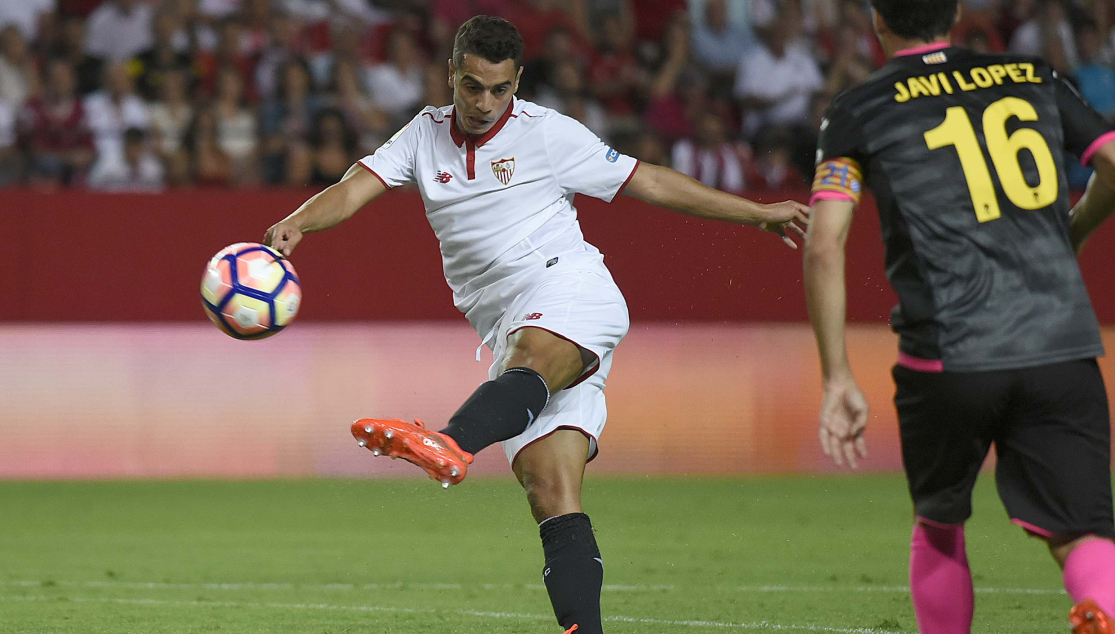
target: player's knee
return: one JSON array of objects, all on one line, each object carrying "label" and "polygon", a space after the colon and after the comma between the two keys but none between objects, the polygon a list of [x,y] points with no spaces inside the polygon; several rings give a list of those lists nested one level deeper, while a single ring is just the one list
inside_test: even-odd
[{"label": "player's knee", "polygon": [[1089,534],[1085,535],[1051,535],[1044,538],[1048,545],[1051,554],[1057,562],[1059,566],[1063,568],[1069,556],[1075,548],[1084,542],[1095,539],[1106,539],[1095,535]]},{"label": "player's knee", "polygon": [[580,493],[578,484],[559,477],[541,477],[525,477],[523,484],[531,509],[532,514],[539,523],[548,518],[571,513],[581,512],[580,499]]},{"label": "player's knee", "polygon": [[567,386],[580,375],[585,366],[582,350],[574,344],[541,329],[528,327],[513,333],[508,340],[508,350],[501,363],[502,370],[514,367],[528,367],[539,373],[547,382],[553,393]]}]

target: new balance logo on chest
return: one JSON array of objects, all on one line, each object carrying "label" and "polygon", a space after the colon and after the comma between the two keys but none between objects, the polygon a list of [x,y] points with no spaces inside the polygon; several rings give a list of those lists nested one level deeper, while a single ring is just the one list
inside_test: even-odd
[{"label": "new balance logo on chest", "polygon": [[435,176],[434,181],[441,184],[446,184],[450,182],[453,178],[451,174],[443,171],[438,171]]}]

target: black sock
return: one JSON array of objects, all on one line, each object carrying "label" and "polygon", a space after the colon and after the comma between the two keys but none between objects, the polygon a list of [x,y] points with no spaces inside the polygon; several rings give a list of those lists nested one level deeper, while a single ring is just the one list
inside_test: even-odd
[{"label": "black sock", "polygon": [[521,434],[542,411],[549,402],[550,394],[548,386],[542,376],[530,368],[517,367],[508,369],[496,379],[482,384],[450,419],[446,428],[440,431],[455,440],[463,451],[474,454],[486,447]]},{"label": "black sock", "polygon": [[589,517],[583,512],[552,517],[541,524],[540,530],[545,556],[544,581],[559,624],[567,630],[574,625],[579,626],[575,634],[602,634],[600,606],[600,596],[603,578],[603,566]]}]

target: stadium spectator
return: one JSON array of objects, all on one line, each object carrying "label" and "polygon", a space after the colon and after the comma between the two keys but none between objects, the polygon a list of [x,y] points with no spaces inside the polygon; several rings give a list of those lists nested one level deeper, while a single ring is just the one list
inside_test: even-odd
[{"label": "stadium spectator", "polygon": [[774,127],[761,132],[756,142],[755,151],[747,165],[746,180],[752,188],[781,189],[805,188],[808,184],[802,174],[794,164],[793,158],[795,141],[792,133],[786,129]]},{"label": "stadium spectator", "polygon": [[607,116],[602,106],[588,94],[579,69],[574,61],[567,60],[554,68],[549,84],[541,88],[536,98],[537,104],[554,109],[580,122],[597,135],[603,137],[607,136],[608,126]]},{"label": "stadium spectator", "polygon": [[22,177],[23,158],[17,145],[16,122],[16,112],[12,105],[0,99],[0,187],[14,183]]},{"label": "stadium spectator", "polygon": [[827,93],[835,94],[860,83],[868,77],[875,69],[871,56],[871,51],[860,46],[861,40],[860,33],[856,27],[845,22],[839,28],[838,43],[835,47],[835,56],[831,61],[825,81],[824,89]]},{"label": "stadium spectator", "polygon": [[138,128],[146,130],[149,124],[149,114],[145,102],[135,93],[133,80],[128,73],[126,65],[122,63],[108,65],[105,72],[105,87],[85,98],[84,105],[87,123],[94,136],[94,141],[98,155],[123,151],[123,133],[129,128]]},{"label": "stadium spectator", "polygon": [[1094,23],[1085,23],[1077,30],[1077,38],[1081,63],[1075,68],[1075,75],[1082,95],[1092,106],[1111,121],[1115,123],[1115,68],[1103,63],[1102,58],[1103,53],[1100,33]]},{"label": "stadium spectator", "polygon": [[672,164],[673,168],[692,177],[710,187],[735,194],[741,193],[745,186],[743,162],[739,152],[728,140],[722,119],[714,113],[706,112],[700,117],[696,133],[693,137],[682,139],[675,144],[672,153]]},{"label": "stadium spectator", "polygon": [[643,115],[644,123],[667,142],[672,143],[693,133],[693,114],[702,110],[707,102],[708,85],[703,76],[691,70],[687,71],[690,47],[687,19],[680,12],[677,17],[666,29],[663,35],[663,58],[649,85],[649,101]]},{"label": "stadium spectator", "polygon": [[163,189],[165,182],[164,168],[158,157],[148,146],[145,131],[139,128],[130,128],[124,132],[124,152],[99,155],[91,168],[88,180],[88,187],[97,190],[117,192],[156,192]]},{"label": "stadium spectator", "polygon": [[166,72],[159,86],[159,100],[149,106],[150,123],[156,142],[155,147],[166,160],[179,152],[186,129],[193,117],[193,107],[189,99],[189,89],[186,72],[180,68]]},{"label": "stadium spectator", "polygon": [[824,80],[817,63],[806,46],[796,39],[800,34],[800,17],[795,11],[786,10],[778,17],[767,34],[740,65],[737,77],[735,93],[747,110],[743,120],[743,129],[750,139],[762,128],[769,126],[804,127],[812,94],[823,87]]},{"label": "stadium spectator", "polygon": [[581,56],[576,43],[574,33],[568,28],[561,26],[555,26],[547,35],[541,55],[535,59],[524,64],[524,70],[520,80],[519,90],[518,94],[532,101],[541,88],[554,73],[557,66],[568,60],[576,60],[579,66],[583,64],[588,60]]},{"label": "stadium spectator", "polygon": [[[700,18],[693,20],[692,40],[694,60],[711,72],[717,74],[734,74],[747,52],[754,43],[751,31],[735,25],[730,19],[726,0],[707,0],[704,5],[704,11]],[[744,3],[734,3],[742,7]]]},{"label": "stadium spectator", "polygon": [[118,62],[127,60],[153,47],[152,21],[153,13],[151,5],[137,0],[109,0],[97,8],[89,17],[86,29],[86,39],[85,50],[89,55],[100,58],[108,62]]},{"label": "stadium spectator", "polygon": [[220,147],[218,136],[218,125],[216,117],[211,107],[198,110],[185,135],[182,149],[175,163],[175,182],[190,183],[200,186],[227,186],[232,182],[233,170],[233,163]]},{"label": "stadium spectator", "polygon": [[77,93],[84,96],[96,91],[100,86],[103,76],[103,61],[86,53],[84,48],[85,38],[85,21],[79,16],[69,16],[62,23],[59,37],[52,47],[52,56],[67,60],[74,71],[77,84]]},{"label": "stadium spectator", "polygon": [[[602,18],[596,54],[589,65],[589,82],[594,95],[613,115],[626,117],[635,113],[633,98],[643,82],[642,74],[635,56],[632,52],[633,44],[632,35],[633,29],[626,25],[622,16],[618,13],[607,15]],[[575,59],[574,55],[564,59]]]},{"label": "stadium spectator", "polygon": [[37,87],[37,70],[33,60],[28,51],[27,42],[15,25],[11,25],[0,31],[0,99],[19,108],[32,93],[33,89]]},{"label": "stadium spectator", "polygon": [[307,145],[294,150],[288,163],[287,184],[297,186],[311,185],[321,187],[337,182],[352,165],[357,148],[355,135],[341,112],[333,108],[325,108],[318,113]]},{"label": "stadium spectator", "polygon": [[521,0],[510,4],[503,12],[503,17],[515,24],[520,33],[524,43],[523,60],[529,62],[541,55],[548,31],[558,26],[577,32],[577,26],[574,22],[570,12],[560,6],[565,0]]},{"label": "stadium spectator", "polygon": [[363,76],[375,60],[365,34],[366,30],[357,24],[333,26],[330,36],[330,48],[311,55],[308,59],[314,85],[321,87],[328,86],[335,66],[340,63],[346,63],[357,67]]},{"label": "stadium spectator", "polygon": [[306,49],[301,37],[301,23],[296,17],[281,13],[277,13],[273,16],[269,31],[269,42],[260,55],[254,75],[254,82],[261,99],[272,99],[275,95],[279,70],[290,60],[303,54]]},{"label": "stadium spectator", "polygon": [[367,87],[371,98],[376,107],[389,115],[396,127],[404,124],[414,116],[420,107],[424,91],[423,62],[412,34],[405,30],[399,29],[390,33],[387,45],[387,61],[370,67],[367,72],[366,79]]},{"label": "stadium spectator", "polygon": [[288,61],[281,69],[281,75],[276,97],[264,104],[261,111],[260,130],[263,139],[261,162],[262,177],[267,183],[281,183],[285,180],[287,152],[293,147],[306,142],[314,117],[322,105],[322,100],[311,92],[311,80],[308,65],[304,59],[296,58]]},{"label": "stadium spectator", "polygon": [[213,111],[217,120],[218,142],[222,150],[232,162],[236,181],[241,184],[255,182],[257,170],[257,119],[248,107],[240,71],[231,66],[226,66],[218,74],[218,89]]},{"label": "stadium spectator", "polygon": [[1046,57],[1054,67],[1063,72],[1071,72],[1078,62],[1075,40],[1067,9],[1062,0],[1042,0],[1033,16],[1016,29],[1010,41],[1010,49],[1013,53]]},{"label": "stadium spectator", "polygon": [[199,11],[197,0],[169,0],[172,4],[174,11],[177,15],[180,26],[173,39],[173,46],[175,50],[187,50],[193,52],[206,52],[214,50],[217,46],[218,36],[210,25],[210,21]]},{"label": "stadium spectator", "polygon": [[187,50],[175,48],[173,38],[179,27],[176,13],[161,10],[154,18],[154,29],[155,35],[153,47],[139,54],[130,64],[130,73],[135,75],[140,94],[147,100],[157,99],[161,91],[161,85],[167,73],[193,68],[193,60]]},{"label": "stadium spectator", "polygon": [[41,20],[55,12],[57,8],[57,0],[10,0],[0,3],[0,30],[9,26],[15,26],[27,42],[35,42],[39,37],[39,28]]},{"label": "stadium spectator", "polygon": [[[344,116],[346,125],[356,137],[356,142],[362,153],[367,154],[371,153],[393,133],[390,117],[376,107],[362,89],[356,66],[351,61],[341,60],[333,65],[328,101],[330,106],[336,108]],[[444,68],[434,74],[436,83],[445,85]],[[427,68],[427,76],[430,70],[437,67],[431,66]],[[426,100],[430,105],[436,102]]]},{"label": "stadium spectator", "polygon": [[[862,0],[842,0],[839,4],[839,17],[832,27],[819,35],[817,41],[825,62],[831,62],[842,55],[851,53],[867,62],[872,69],[880,67],[888,61],[874,30],[871,16]],[[853,51],[848,51],[849,46]]]},{"label": "stadium spectator", "polygon": [[452,93],[447,80],[447,66],[442,64],[434,63],[427,66],[424,72],[424,94],[423,103],[440,107],[452,103]]},{"label": "stadium spectator", "polygon": [[250,102],[255,102],[257,98],[252,81],[254,70],[254,59],[242,47],[243,26],[235,19],[228,19],[220,25],[218,42],[215,51],[197,53],[195,58],[199,71],[200,90],[204,96],[215,96],[219,89],[220,76],[226,69],[232,69],[239,74],[243,93]]},{"label": "stadium spectator", "polygon": [[80,179],[93,156],[93,138],[87,122],[83,103],[76,93],[76,82],[72,68],[65,60],[55,59],[48,64],[46,84],[41,96],[32,97],[19,115],[18,127],[21,144],[28,152],[28,176],[33,184],[62,185],[72,183]]}]

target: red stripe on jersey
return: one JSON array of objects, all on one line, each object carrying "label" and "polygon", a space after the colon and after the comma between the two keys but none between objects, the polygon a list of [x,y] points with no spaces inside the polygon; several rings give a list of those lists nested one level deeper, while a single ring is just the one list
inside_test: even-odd
[{"label": "red stripe on jersey", "polygon": [[445,120],[443,119],[439,120],[434,117],[431,113],[426,112],[422,112],[421,114],[426,116],[430,116],[433,121],[438,124],[442,124]]},{"label": "red stripe on jersey", "polygon": [[467,176],[468,180],[475,180],[475,162],[476,146],[470,137],[466,139],[466,154]]},{"label": "red stripe on jersey", "polygon": [[637,160],[635,165],[630,174],[617,191],[616,195],[618,196],[624,190],[635,174],[641,162],[640,160]]},{"label": "red stripe on jersey", "polygon": [[386,183],[386,181],[372,169],[366,165],[362,161],[358,161],[357,163],[378,179],[382,183],[386,189],[392,189],[392,187]]}]

